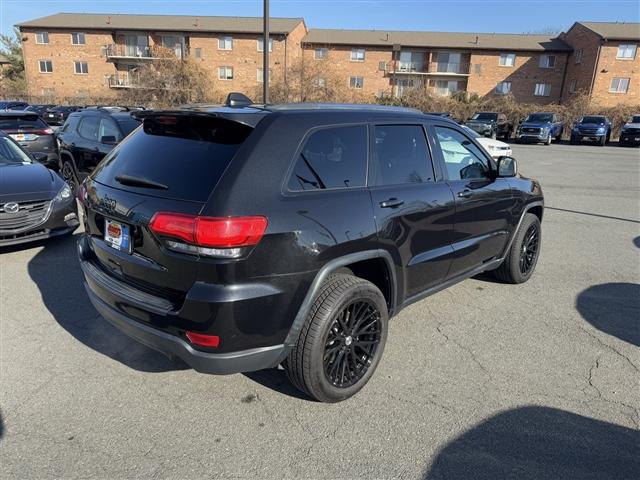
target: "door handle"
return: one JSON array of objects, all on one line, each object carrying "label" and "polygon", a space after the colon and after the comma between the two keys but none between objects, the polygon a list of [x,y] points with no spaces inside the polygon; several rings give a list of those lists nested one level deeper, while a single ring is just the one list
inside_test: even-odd
[{"label": "door handle", "polygon": [[473,197],[474,192],[468,189],[465,189],[465,190],[458,192],[458,197],[463,198],[470,198],[472,195]]},{"label": "door handle", "polygon": [[404,204],[404,201],[396,198],[395,197],[384,201],[380,202],[380,207],[383,208],[396,208]]}]

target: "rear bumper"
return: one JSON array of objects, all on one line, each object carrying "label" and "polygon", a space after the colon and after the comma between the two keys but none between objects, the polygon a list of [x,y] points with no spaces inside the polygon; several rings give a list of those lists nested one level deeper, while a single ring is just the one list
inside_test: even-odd
[{"label": "rear bumper", "polygon": [[85,288],[92,303],[99,313],[109,322],[130,337],[145,345],[162,353],[171,358],[179,358],[196,371],[203,373],[221,375],[260,370],[276,366],[285,358],[287,350],[284,345],[279,345],[221,354],[216,354],[195,350],[187,342],[176,336],[143,324],[120,313],[102,301],[85,281]]},{"label": "rear bumper", "polygon": [[[245,284],[217,285],[196,282],[186,295],[185,299],[178,303],[158,293],[151,294],[132,285],[106,270],[97,259],[89,239],[83,234],[78,243],[79,260],[85,279],[85,288],[94,306],[105,319],[134,339],[172,358],[179,358],[192,368],[202,373],[227,374],[265,369],[277,366],[286,356],[289,350],[284,341],[291,325],[287,313],[294,302],[286,285]],[[186,330],[220,336],[221,346],[215,349],[195,346],[186,339]]]}]

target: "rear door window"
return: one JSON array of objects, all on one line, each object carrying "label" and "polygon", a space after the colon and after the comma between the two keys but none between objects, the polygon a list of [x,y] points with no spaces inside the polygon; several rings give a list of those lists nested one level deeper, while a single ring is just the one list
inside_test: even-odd
[{"label": "rear door window", "polygon": [[98,140],[100,140],[104,137],[111,137],[117,142],[121,141],[123,137],[121,132],[116,124],[112,119],[108,118],[101,118],[100,121],[98,133]]},{"label": "rear door window", "polygon": [[304,142],[302,149],[298,156],[288,183],[288,191],[313,191],[329,189],[362,187],[366,185],[367,151],[367,127],[363,125],[325,128],[313,131]]},{"label": "rear door window", "polygon": [[[146,118],[141,129],[136,130],[108,154],[98,166],[92,175],[95,181],[116,188],[134,191],[139,193],[202,202],[206,201],[224,171],[242,144],[253,130],[251,127],[221,118],[185,115],[167,115]],[[115,178],[121,175],[144,179],[167,187],[163,189],[124,186]]]},{"label": "rear door window", "polygon": [[434,172],[431,157],[428,148],[424,130],[421,125],[379,125],[374,127],[375,143],[370,172],[371,185],[396,185],[412,183],[420,183],[434,181]]},{"label": "rear door window", "polygon": [[80,136],[88,140],[96,142],[98,141],[98,130],[99,118],[96,116],[87,116],[82,119],[78,131]]}]

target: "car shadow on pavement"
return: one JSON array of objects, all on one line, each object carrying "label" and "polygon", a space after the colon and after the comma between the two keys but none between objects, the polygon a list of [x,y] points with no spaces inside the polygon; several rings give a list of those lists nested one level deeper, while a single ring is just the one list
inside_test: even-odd
[{"label": "car shadow on pavement", "polygon": [[184,363],[170,360],[162,354],[131,339],[114,327],[100,316],[90,302],[85,290],[83,276],[77,257],[77,235],[71,237],[55,238],[41,244],[43,248],[28,262],[28,273],[39,289],[43,303],[59,324],[76,339],[92,349],[133,369],[146,372],[161,372],[188,368]]},{"label": "car shadow on pavement", "polygon": [[592,286],[582,291],[578,296],[576,302],[576,307],[583,318],[593,326],[603,332],[616,337],[635,346],[640,346],[640,285],[632,283],[607,283]]},{"label": "car shadow on pavement", "polygon": [[640,236],[633,238],[633,242],[636,247],[640,248]]},{"label": "car shadow on pavement", "polygon": [[640,433],[634,429],[624,427],[582,416],[554,408],[527,406],[497,414],[451,441],[439,451],[431,466],[424,476],[425,480],[464,479],[502,479],[511,478],[524,480],[553,479],[592,479],[597,480],[637,478],[640,467]]},{"label": "car shadow on pavement", "polygon": [[295,398],[314,402],[314,399],[306,395],[293,386],[293,385],[288,379],[284,371],[274,368],[257,371],[243,373],[244,376],[257,383],[278,393],[290,396]]}]

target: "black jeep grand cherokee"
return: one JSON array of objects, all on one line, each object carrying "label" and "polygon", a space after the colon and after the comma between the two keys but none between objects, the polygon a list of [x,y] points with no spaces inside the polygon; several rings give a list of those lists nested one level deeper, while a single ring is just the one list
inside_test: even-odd
[{"label": "black jeep grand cherokee", "polygon": [[504,156],[497,163],[453,121],[406,109],[301,104],[269,107],[209,108],[140,112],[144,124],[107,155],[78,191],[85,211],[85,233],[78,246],[88,294],[100,313],[127,334],[171,357],[178,357],[200,372],[223,374],[283,366],[294,385],[317,399],[329,403],[346,399],[364,387],[381,359],[388,331],[388,319],[409,304],[482,271],[494,270],[499,279],[513,283],[527,282],[535,268],[540,248],[543,199],[539,183],[516,174],[515,160]]}]

